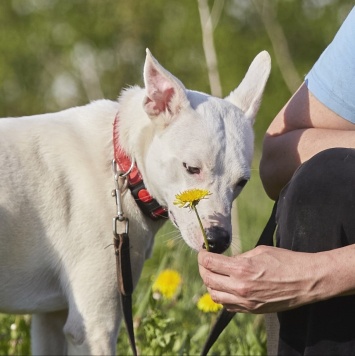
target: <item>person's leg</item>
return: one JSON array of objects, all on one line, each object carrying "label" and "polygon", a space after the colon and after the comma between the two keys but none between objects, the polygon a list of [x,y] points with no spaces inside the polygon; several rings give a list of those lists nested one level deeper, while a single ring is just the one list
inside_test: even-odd
[{"label": "person's leg", "polygon": [[[276,234],[277,246],[295,251],[312,252],[318,252],[337,248],[355,243],[355,150],[342,148],[325,150],[300,166],[289,183],[280,194],[277,216],[278,229]],[[290,311],[278,313],[280,325],[279,355],[355,355],[355,296],[337,298],[304,306]]]}]

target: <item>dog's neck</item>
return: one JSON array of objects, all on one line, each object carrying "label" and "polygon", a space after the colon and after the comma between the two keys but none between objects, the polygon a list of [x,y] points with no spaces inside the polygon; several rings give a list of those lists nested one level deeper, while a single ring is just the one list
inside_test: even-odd
[{"label": "dog's neck", "polygon": [[153,138],[154,134],[153,126],[149,118],[143,109],[143,102],[145,95],[145,91],[141,88],[136,86],[123,91],[118,100],[119,104],[119,113],[118,111],[119,121],[115,128],[120,147],[122,148],[129,158],[134,159],[144,179],[146,178],[144,156]]},{"label": "dog's neck", "polygon": [[[167,210],[158,203],[151,195],[148,191],[143,181],[143,177],[136,163],[136,159],[137,153],[131,150],[128,153],[121,144],[120,136],[120,113],[117,113],[113,127],[113,139],[114,157],[115,161],[118,166],[120,171],[127,173],[128,186],[137,204],[140,208],[142,212],[153,220],[164,219],[168,218]],[[139,157],[143,157],[142,153]],[[144,163],[140,166],[144,167]]]}]

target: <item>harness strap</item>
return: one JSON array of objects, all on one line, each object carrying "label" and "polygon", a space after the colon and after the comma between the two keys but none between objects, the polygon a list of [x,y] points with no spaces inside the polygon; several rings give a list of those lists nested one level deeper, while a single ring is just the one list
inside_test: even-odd
[{"label": "harness strap", "polygon": [[[201,356],[206,356],[210,349],[218,338],[221,333],[225,329],[236,313],[237,312],[231,312],[224,308],[223,308],[218,317],[205,343],[202,351]],[[277,200],[273,207],[271,215],[264,229],[260,236],[256,246],[263,245],[273,246],[273,237],[276,227],[276,222]]]}]

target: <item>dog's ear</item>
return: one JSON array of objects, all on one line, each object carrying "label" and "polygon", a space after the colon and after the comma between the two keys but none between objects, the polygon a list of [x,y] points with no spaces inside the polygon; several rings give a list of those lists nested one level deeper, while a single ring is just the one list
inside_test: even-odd
[{"label": "dog's ear", "polygon": [[178,114],[182,107],[188,104],[188,100],[186,94],[186,90],[183,84],[175,77],[161,66],[158,62],[152,55],[147,48],[147,53],[144,68],[144,78],[146,93],[143,105],[146,112],[151,118],[155,118],[163,113],[168,117],[173,117]]},{"label": "dog's ear", "polygon": [[253,122],[260,105],[265,86],[271,70],[271,59],[269,53],[264,51],[257,55],[251,64],[244,78],[238,87],[233,91],[230,94],[226,99],[241,109],[249,119]]}]

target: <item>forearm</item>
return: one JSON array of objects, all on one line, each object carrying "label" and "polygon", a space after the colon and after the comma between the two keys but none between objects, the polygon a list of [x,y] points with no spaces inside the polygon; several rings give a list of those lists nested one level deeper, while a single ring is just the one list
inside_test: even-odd
[{"label": "forearm", "polygon": [[325,255],[325,262],[323,266],[325,270],[324,277],[320,282],[320,289],[324,291],[320,299],[327,299],[331,297],[355,294],[355,278],[354,274],[355,268],[355,245],[350,245],[348,246],[320,253]]},{"label": "forearm", "polygon": [[346,147],[355,148],[355,131],[351,131],[317,128],[307,128],[290,131],[280,135],[275,135],[267,134],[264,139],[262,158],[260,164],[260,176],[267,194],[273,199],[277,198],[281,189],[286,185],[299,165],[309,159],[316,154],[327,149],[337,147]]},{"label": "forearm", "polygon": [[291,307],[298,307],[302,305],[330,299],[336,297],[353,294],[355,293],[355,279],[353,271],[355,270],[355,244],[340,248],[316,253],[302,253],[292,252],[288,257],[294,265],[294,275],[295,283],[299,285],[299,290],[294,300],[290,299],[293,304]]}]

